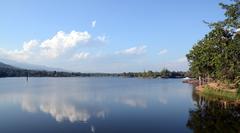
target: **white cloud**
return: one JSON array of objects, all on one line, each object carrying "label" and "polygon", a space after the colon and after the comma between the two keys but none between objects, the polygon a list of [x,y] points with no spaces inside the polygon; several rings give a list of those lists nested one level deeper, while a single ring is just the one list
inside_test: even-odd
[{"label": "white cloud", "polygon": [[165,54],[169,51],[167,49],[163,49],[161,50],[160,50],[158,54],[161,55]]},{"label": "white cloud", "polygon": [[43,41],[40,46],[42,48],[41,55],[43,55],[49,58],[55,58],[57,57],[66,50],[66,49],[71,48],[75,46],[80,43],[85,43],[89,41],[91,37],[91,35],[87,32],[79,32],[73,31],[68,34],[62,31],[59,31],[53,38]]},{"label": "white cloud", "polygon": [[177,62],[182,63],[186,63],[187,62],[187,58],[185,57],[181,57],[183,58],[179,58],[177,61]]},{"label": "white cloud", "polygon": [[74,57],[71,58],[78,60],[87,59],[90,55],[90,53],[86,52],[82,52],[78,53],[72,56]]},{"label": "white cloud", "polygon": [[24,42],[23,47],[23,51],[32,51],[30,50],[39,44],[39,42],[35,40],[31,40],[28,42]]},{"label": "white cloud", "polygon": [[101,42],[106,42],[107,38],[104,34],[103,36],[97,36],[97,40]]},{"label": "white cloud", "polygon": [[0,57],[13,60],[27,60],[32,54],[31,50],[36,46],[40,43],[39,42],[35,40],[31,40],[28,42],[24,42],[22,49],[18,50],[18,49],[13,50],[9,50],[3,49],[0,48]]},{"label": "white cloud", "polygon": [[92,21],[91,24],[92,28],[95,28],[96,24],[96,20]]},{"label": "white cloud", "polygon": [[[66,33],[62,31],[58,31],[52,38],[41,41],[33,40],[28,41],[30,42],[24,42],[24,43],[21,49],[9,50],[1,48],[0,49],[0,57],[2,58],[19,61],[25,61],[33,59],[40,59],[44,57],[47,57],[48,59],[52,59],[56,58],[66,52],[68,49],[76,47],[78,44],[82,44],[86,43],[91,42],[91,35],[86,31],[82,32],[72,31],[70,33]],[[103,41],[104,39],[105,41],[105,37],[100,37],[99,39]],[[88,54],[85,54],[84,57],[88,56]]]},{"label": "white cloud", "polygon": [[14,60],[25,60],[29,58],[29,55],[25,52],[21,50],[17,50],[16,48],[16,50],[12,50],[0,49],[0,54],[2,58],[4,58]]},{"label": "white cloud", "polygon": [[143,46],[138,46],[126,49],[121,51],[117,51],[116,54],[129,55],[139,55],[145,53],[146,51],[147,46],[145,45],[141,45]]}]

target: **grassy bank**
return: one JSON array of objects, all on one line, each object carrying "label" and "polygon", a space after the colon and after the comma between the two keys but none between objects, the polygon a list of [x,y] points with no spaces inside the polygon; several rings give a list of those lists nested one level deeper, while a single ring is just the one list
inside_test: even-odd
[{"label": "grassy bank", "polygon": [[234,101],[239,102],[240,100],[240,94],[236,92],[231,92],[220,89],[218,89],[212,88],[207,85],[205,86],[203,86],[200,92],[200,94],[208,98],[219,100]]}]

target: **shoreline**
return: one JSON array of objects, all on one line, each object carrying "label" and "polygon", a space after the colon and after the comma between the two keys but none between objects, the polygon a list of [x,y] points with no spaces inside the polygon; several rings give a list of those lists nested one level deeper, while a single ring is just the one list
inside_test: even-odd
[{"label": "shoreline", "polygon": [[197,79],[189,79],[182,82],[185,83],[192,84],[194,87],[197,93],[198,94],[210,100],[218,101],[220,102],[232,104],[240,105],[240,94],[238,93],[238,89],[232,87],[223,83],[217,82],[211,82],[203,85],[199,85],[199,83]]}]

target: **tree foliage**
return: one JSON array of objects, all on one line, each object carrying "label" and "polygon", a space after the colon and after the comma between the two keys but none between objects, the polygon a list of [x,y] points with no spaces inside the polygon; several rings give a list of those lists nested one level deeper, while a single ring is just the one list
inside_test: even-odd
[{"label": "tree foliage", "polygon": [[206,34],[204,38],[197,42],[186,56],[190,64],[190,70],[193,75],[197,77],[200,76],[204,78],[209,77],[217,80],[226,81],[233,83],[237,80],[239,82],[240,70],[240,34],[239,30],[240,26],[240,1],[233,1],[233,3],[228,5],[226,4],[220,3],[220,5],[225,11],[226,20],[221,21],[213,23],[209,23],[211,30],[210,32]]},{"label": "tree foliage", "polygon": [[159,78],[157,77],[166,78],[183,78],[189,76],[187,72],[177,71],[171,71],[167,69],[163,69],[159,72],[148,71],[146,72],[147,71],[141,72],[130,72],[126,73],[126,72],[119,75],[126,77],[134,77],[149,78]]}]

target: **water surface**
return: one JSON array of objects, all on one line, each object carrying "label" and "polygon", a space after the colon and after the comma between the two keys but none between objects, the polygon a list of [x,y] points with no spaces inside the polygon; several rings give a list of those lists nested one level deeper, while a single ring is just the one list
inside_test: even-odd
[{"label": "water surface", "polygon": [[77,133],[81,132],[86,133],[131,133],[135,132],[138,133],[181,132],[191,132],[201,130],[201,124],[195,122],[195,114],[198,115],[199,111],[199,100],[194,97],[193,88],[191,85],[182,83],[182,79],[148,79],[126,78],[30,78],[28,82],[23,78],[0,78],[0,132],[23,132],[36,133],[40,132],[49,133],[56,132]]}]

